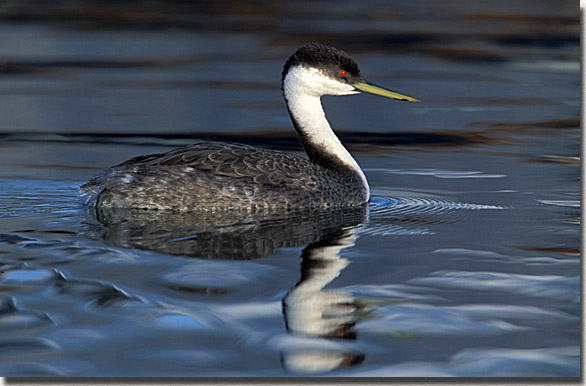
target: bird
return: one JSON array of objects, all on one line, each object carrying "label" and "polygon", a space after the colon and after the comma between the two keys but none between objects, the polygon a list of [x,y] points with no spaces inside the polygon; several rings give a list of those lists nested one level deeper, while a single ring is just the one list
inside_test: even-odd
[{"label": "bird", "polygon": [[80,187],[85,203],[99,210],[127,209],[164,210],[187,212],[219,212],[229,210],[244,210],[248,211],[341,208],[366,205],[370,197],[370,188],[364,173],[356,161],[341,143],[329,124],[322,106],[321,97],[325,95],[346,95],[365,93],[402,101],[419,102],[419,100],[368,82],[364,79],[356,62],[345,52],[321,43],[309,43],[298,48],[284,64],[281,79],[281,88],[290,118],[308,158],[282,151],[234,143],[206,142],[189,145],[162,153],[139,156],[107,169]]}]

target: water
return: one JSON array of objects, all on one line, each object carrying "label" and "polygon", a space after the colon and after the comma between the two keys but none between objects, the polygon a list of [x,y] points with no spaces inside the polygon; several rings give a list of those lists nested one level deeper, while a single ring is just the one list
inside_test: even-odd
[{"label": "water", "polygon": [[[83,3],[2,5],[0,165],[0,375],[7,376],[436,376],[579,377],[580,318],[579,15],[575,1],[541,2],[516,0],[504,3],[455,1],[413,2],[396,1],[224,3],[149,3],[142,8],[123,2],[101,7]],[[319,40],[351,52],[369,80],[423,100],[418,104],[394,102],[369,96],[323,98],[328,117],[364,169],[374,194],[368,210],[253,216],[234,213],[223,217],[124,213],[98,218],[80,204],[77,187],[102,169],[129,158],[203,140],[229,140],[301,153],[279,92],[280,66],[299,44]]]}]

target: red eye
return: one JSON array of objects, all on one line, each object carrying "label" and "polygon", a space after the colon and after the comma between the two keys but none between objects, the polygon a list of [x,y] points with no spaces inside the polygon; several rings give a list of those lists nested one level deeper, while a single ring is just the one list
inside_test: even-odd
[{"label": "red eye", "polygon": [[347,76],[347,72],[344,70],[340,70],[338,74],[340,75],[338,76],[345,77]]}]

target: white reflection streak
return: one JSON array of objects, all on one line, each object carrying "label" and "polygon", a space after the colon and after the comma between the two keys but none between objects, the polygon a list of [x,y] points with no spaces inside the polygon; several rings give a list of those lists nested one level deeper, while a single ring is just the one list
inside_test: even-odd
[{"label": "white reflection streak", "polygon": [[[344,291],[322,290],[326,285],[336,278],[348,264],[348,260],[339,256],[343,249],[354,246],[357,236],[355,227],[342,231],[341,237],[331,238],[309,245],[303,252],[302,272],[301,279],[298,283],[288,294],[283,301],[283,308],[289,333],[294,335],[315,338],[329,338],[352,339],[356,336],[351,330],[357,319],[355,311],[354,299],[351,293]],[[300,349],[288,350],[283,353],[282,359],[284,367],[289,371],[304,373],[314,373],[331,371],[337,368],[349,366],[361,362],[364,358],[363,354],[349,352],[345,350],[337,350],[305,347]]]}]

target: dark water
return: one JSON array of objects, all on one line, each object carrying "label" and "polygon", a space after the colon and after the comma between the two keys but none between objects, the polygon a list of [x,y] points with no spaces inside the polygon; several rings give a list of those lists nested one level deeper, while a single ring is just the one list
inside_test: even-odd
[{"label": "dark water", "polygon": [[[440,376],[577,377],[580,373],[580,178],[579,9],[576,1],[517,1],[203,2],[119,2],[102,5],[92,2],[17,2],[0,5],[0,266],[0,374],[4,376]],[[332,44],[354,55],[367,79],[423,100],[416,105],[363,96],[323,98],[331,122],[364,169],[374,194],[368,210],[257,216],[234,213],[223,217],[124,213],[98,218],[80,204],[77,187],[102,169],[133,156],[207,139],[236,141],[301,153],[279,91],[281,65],[298,45],[312,40]]]}]

